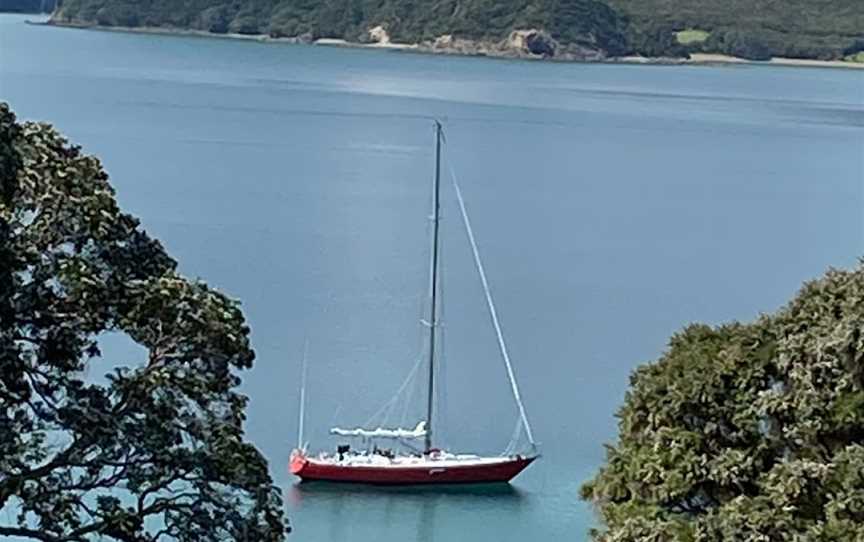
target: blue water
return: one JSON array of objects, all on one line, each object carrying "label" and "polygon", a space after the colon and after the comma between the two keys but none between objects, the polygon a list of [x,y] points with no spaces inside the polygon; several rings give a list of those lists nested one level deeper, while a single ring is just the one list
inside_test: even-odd
[{"label": "blue water", "polygon": [[[615,438],[614,410],[621,403],[631,369],[660,355],[670,334],[692,321],[745,320],[780,307],[799,287],[831,266],[851,267],[864,249],[864,71],[757,66],[681,67],[567,64],[493,60],[34,27],[23,24],[22,16],[0,16],[0,95],[25,119],[49,121],[104,161],[123,207],[136,215],[181,263],[181,269],[242,300],[258,356],[255,368],[242,377],[251,400],[247,434],[271,462],[299,542],[581,540],[593,522],[591,509],[577,499],[578,488],[604,458],[602,444]],[[304,340],[309,339],[308,436],[314,446],[331,447],[326,432],[332,423],[360,424],[392,396],[418,356],[426,281],[429,190],[433,161],[430,116],[445,119],[448,142],[445,154],[462,184],[527,406],[545,457],[516,479],[511,491],[357,491],[341,487],[297,486],[285,468],[297,431],[298,380]],[[445,341],[440,436],[452,448],[497,454],[509,440],[516,414],[451,190],[445,187],[443,228]],[[143,359],[141,352],[122,338],[107,337],[105,365]]]}]

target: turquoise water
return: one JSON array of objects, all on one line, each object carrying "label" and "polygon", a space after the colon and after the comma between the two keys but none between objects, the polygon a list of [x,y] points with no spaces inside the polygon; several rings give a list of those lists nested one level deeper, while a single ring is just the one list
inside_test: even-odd
[{"label": "turquoise water", "polygon": [[[105,162],[123,207],[141,217],[148,231],[162,240],[189,276],[200,277],[243,301],[258,356],[255,369],[242,376],[251,400],[247,433],[271,462],[299,542],[581,540],[592,522],[591,509],[577,498],[578,487],[603,460],[602,444],[615,437],[614,411],[622,399],[630,370],[660,354],[669,335],[690,321],[720,322],[772,311],[829,266],[851,266],[864,249],[864,71],[741,66],[675,67],[535,63],[44,28],[25,25],[21,16],[0,16],[0,95],[25,119],[48,120]],[[314,446],[331,447],[325,432],[331,423],[360,424],[393,395],[418,356],[426,268],[428,196],[433,162],[430,115],[446,119],[447,155],[462,185],[543,458],[518,478],[510,490],[359,490],[337,486],[296,486],[285,465],[296,438],[299,373],[304,340],[309,339],[308,436]],[[443,199],[445,330],[441,439],[453,448],[495,454],[507,444],[516,416],[450,188]],[[108,337],[105,350],[109,360],[141,360],[141,353],[120,338]]]}]

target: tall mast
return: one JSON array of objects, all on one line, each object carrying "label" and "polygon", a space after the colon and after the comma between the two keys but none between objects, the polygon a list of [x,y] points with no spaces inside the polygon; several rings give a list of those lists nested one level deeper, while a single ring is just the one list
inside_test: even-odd
[{"label": "tall mast", "polygon": [[305,401],[306,387],[307,366],[308,338],[304,343],[304,349],[302,361],[301,372],[300,405],[298,427],[298,439],[297,450],[305,450],[304,437],[305,411],[306,399]]},{"label": "tall mast", "polygon": [[441,123],[435,120],[436,154],[435,172],[433,190],[433,211],[432,215],[433,225],[430,271],[430,293],[431,303],[429,327],[430,331],[429,346],[428,381],[425,450],[430,451],[432,447],[432,426],[435,388],[435,350],[436,342],[437,308],[438,270],[440,195],[440,172],[442,129]]}]

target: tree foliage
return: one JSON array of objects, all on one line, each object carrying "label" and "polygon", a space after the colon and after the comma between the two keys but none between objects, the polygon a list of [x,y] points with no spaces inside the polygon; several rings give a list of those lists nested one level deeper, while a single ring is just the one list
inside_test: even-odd
[{"label": "tree foliage", "polygon": [[0,0],[0,12],[38,13],[42,12],[49,13],[55,8],[55,0]]},{"label": "tree foliage", "polygon": [[[0,534],[53,542],[103,539],[142,542],[161,540],[198,541],[234,540],[281,541],[285,532],[281,501],[260,452],[244,441],[243,426],[247,398],[237,392],[237,370],[251,368],[254,356],[249,343],[249,330],[235,301],[201,283],[182,277],[160,243],[143,232],[136,219],[120,210],[99,160],[83,153],[46,124],[17,123],[7,104],[0,104],[0,415],[0,519]],[[147,350],[146,360],[110,371],[103,384],[86,377],[100,368],[99,337],[106,332],[124,333]]]},{"label": "tree foliage", "polygon": [[808,283],[786,308],[751,323],[719,326],[692,325],[672,338],[669,349],[657,362],[637,368],[620,412],[618,443],[608,447],[607,461],[595,478],[582,487],[582,496],[596,503],[606,528],[593,533],[595,540],[604,541],[827,541],[859,541],[864,539],[864,264],[851,271],[832,270],[819,280]]}]

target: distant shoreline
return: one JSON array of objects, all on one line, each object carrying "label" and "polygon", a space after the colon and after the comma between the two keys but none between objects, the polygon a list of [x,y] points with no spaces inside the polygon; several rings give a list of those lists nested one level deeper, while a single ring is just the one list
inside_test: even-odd
[{"label": "distant shoreline", "polygon": [[757,61],[720,54],[700,53],[692,53],[689,59],[679,58],[629,56],[623,57],[610,57],[599,60],[545,59],[536,56],[524,55],[485,54],[481,53],[473,54],[454,49],[436,48],[419,44],[393,43],[358,43],[339,39],[325,38],[309,41],[294,37],[276,38],[263,34],[214,33],[200,30],[159,27],[137,27],[103,26],[91,23],[84,23],[26,20],[27,24],[112,32],[211,38],[250,41],[264,43],[305,44],[339,47],[399,51],[409,51],[427,54],[439,54],[463,56],[478,56],[490,58],[537,60],[549,60],[557,62],[650,65],[662,65],[666,66],[685,65],[709,66],[714,65],[745,65],[823,68],[864,69],[864,63],[859,63],[836,60],[827,61],[822,60],[776,57],[766,61]]}]

